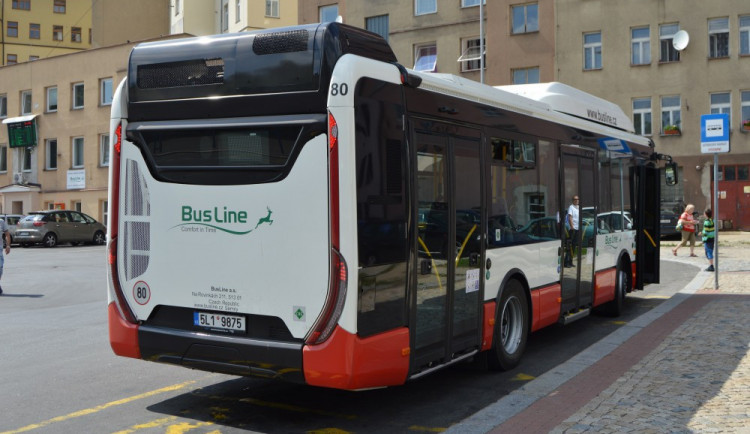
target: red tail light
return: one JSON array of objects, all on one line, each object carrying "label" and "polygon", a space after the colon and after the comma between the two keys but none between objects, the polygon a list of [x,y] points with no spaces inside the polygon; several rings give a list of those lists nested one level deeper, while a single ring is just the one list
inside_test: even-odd
[{"label": "red tail light", "polygon": [[33,224],[33,226],[38,227],[40,227],[44,225],[46,223],[43,221],[34,221]]}]

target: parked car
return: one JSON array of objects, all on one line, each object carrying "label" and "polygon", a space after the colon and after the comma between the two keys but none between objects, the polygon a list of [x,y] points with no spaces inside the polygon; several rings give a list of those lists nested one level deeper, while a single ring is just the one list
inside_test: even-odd
[{"label": "parked car", "polygon": [[40,243],[47,247],[53,247],[60,243],[70,242],[73,246],[82,243],[92,243],[101,245],[105,243],[106,227],[91,217],[81,212],[61,210],[50,210],[46,211],[31,212],[18,223],[14,240],[23,246]]},{"label": "parked car", "polygon": [[685,202],[679,201],[675,201],[673,202],[662,202],[660,208],[660,231],[661,237],[667,237],[681,234],[676,228],[677,223],[686,206]]},{"label": "parked car", "polygon": [[16,243],[15,239],[15,235],[17,227],[17,223],[24,217],[24,215],[18,214],[5,214],[0,216],[0,218],[4,219],[8,227],[11,238],[11,244]]}]

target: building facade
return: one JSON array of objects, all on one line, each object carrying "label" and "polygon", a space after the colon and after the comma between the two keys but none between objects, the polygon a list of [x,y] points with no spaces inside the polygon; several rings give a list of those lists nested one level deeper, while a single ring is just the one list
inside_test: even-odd
[{"label": "building facade", "polygon": [[298,21],[298,0],[169,0],[171,9],[170,20],[170,30],[172,34],[178,34],[185,33],[198,36],[225,33],[231,33],[295,25]]},{"label": "building facade", "polygon": [[0,52],[2,56],[0,65],[10,65],[90,49],[92,39],[92,29],[91,0],[2,0],[0,4],[0,26],[2,30],[0,37]]},{"label": "building facade", "polygon": [[93,35],[91,48],[97,48],[162,37],[170,34],[169,18],[171,9],[169,0],[98,0],[92,2],[91,8]]}]

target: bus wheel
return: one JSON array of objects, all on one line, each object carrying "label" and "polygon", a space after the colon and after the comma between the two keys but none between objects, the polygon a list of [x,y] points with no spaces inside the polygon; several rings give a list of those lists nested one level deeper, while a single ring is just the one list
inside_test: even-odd
[{"label": "bus wheel", "polygon": [[615,296],[613,300],[607,303],[602,306],[601,313],[607,316],[616,317],[620,316],[622,312],[629,282],[629,276],[625,268],[622,264],[617,268],[615,286]]},{"label": "bus wheel", "polygon": [[506,285],[502,293],[498,308],[493,340],[493,348],[487,352],[488,366],[493,370],[508,370],[517,366],[525,349],[528,335],[528,303],[521,283],[516,280],[510,280]]}]

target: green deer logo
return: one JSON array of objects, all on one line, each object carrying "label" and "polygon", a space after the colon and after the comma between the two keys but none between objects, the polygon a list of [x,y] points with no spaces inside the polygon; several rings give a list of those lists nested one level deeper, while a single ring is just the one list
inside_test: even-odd
[{"label": "green deer logo", "polygon": [[254,229],[257,229],[260,225],[264,223],[268,223],[270,225],[274,222],[271,218],[272,212],[268,206],[267,208],[268,213],[267,216],[260,219],[259,220]]}]

